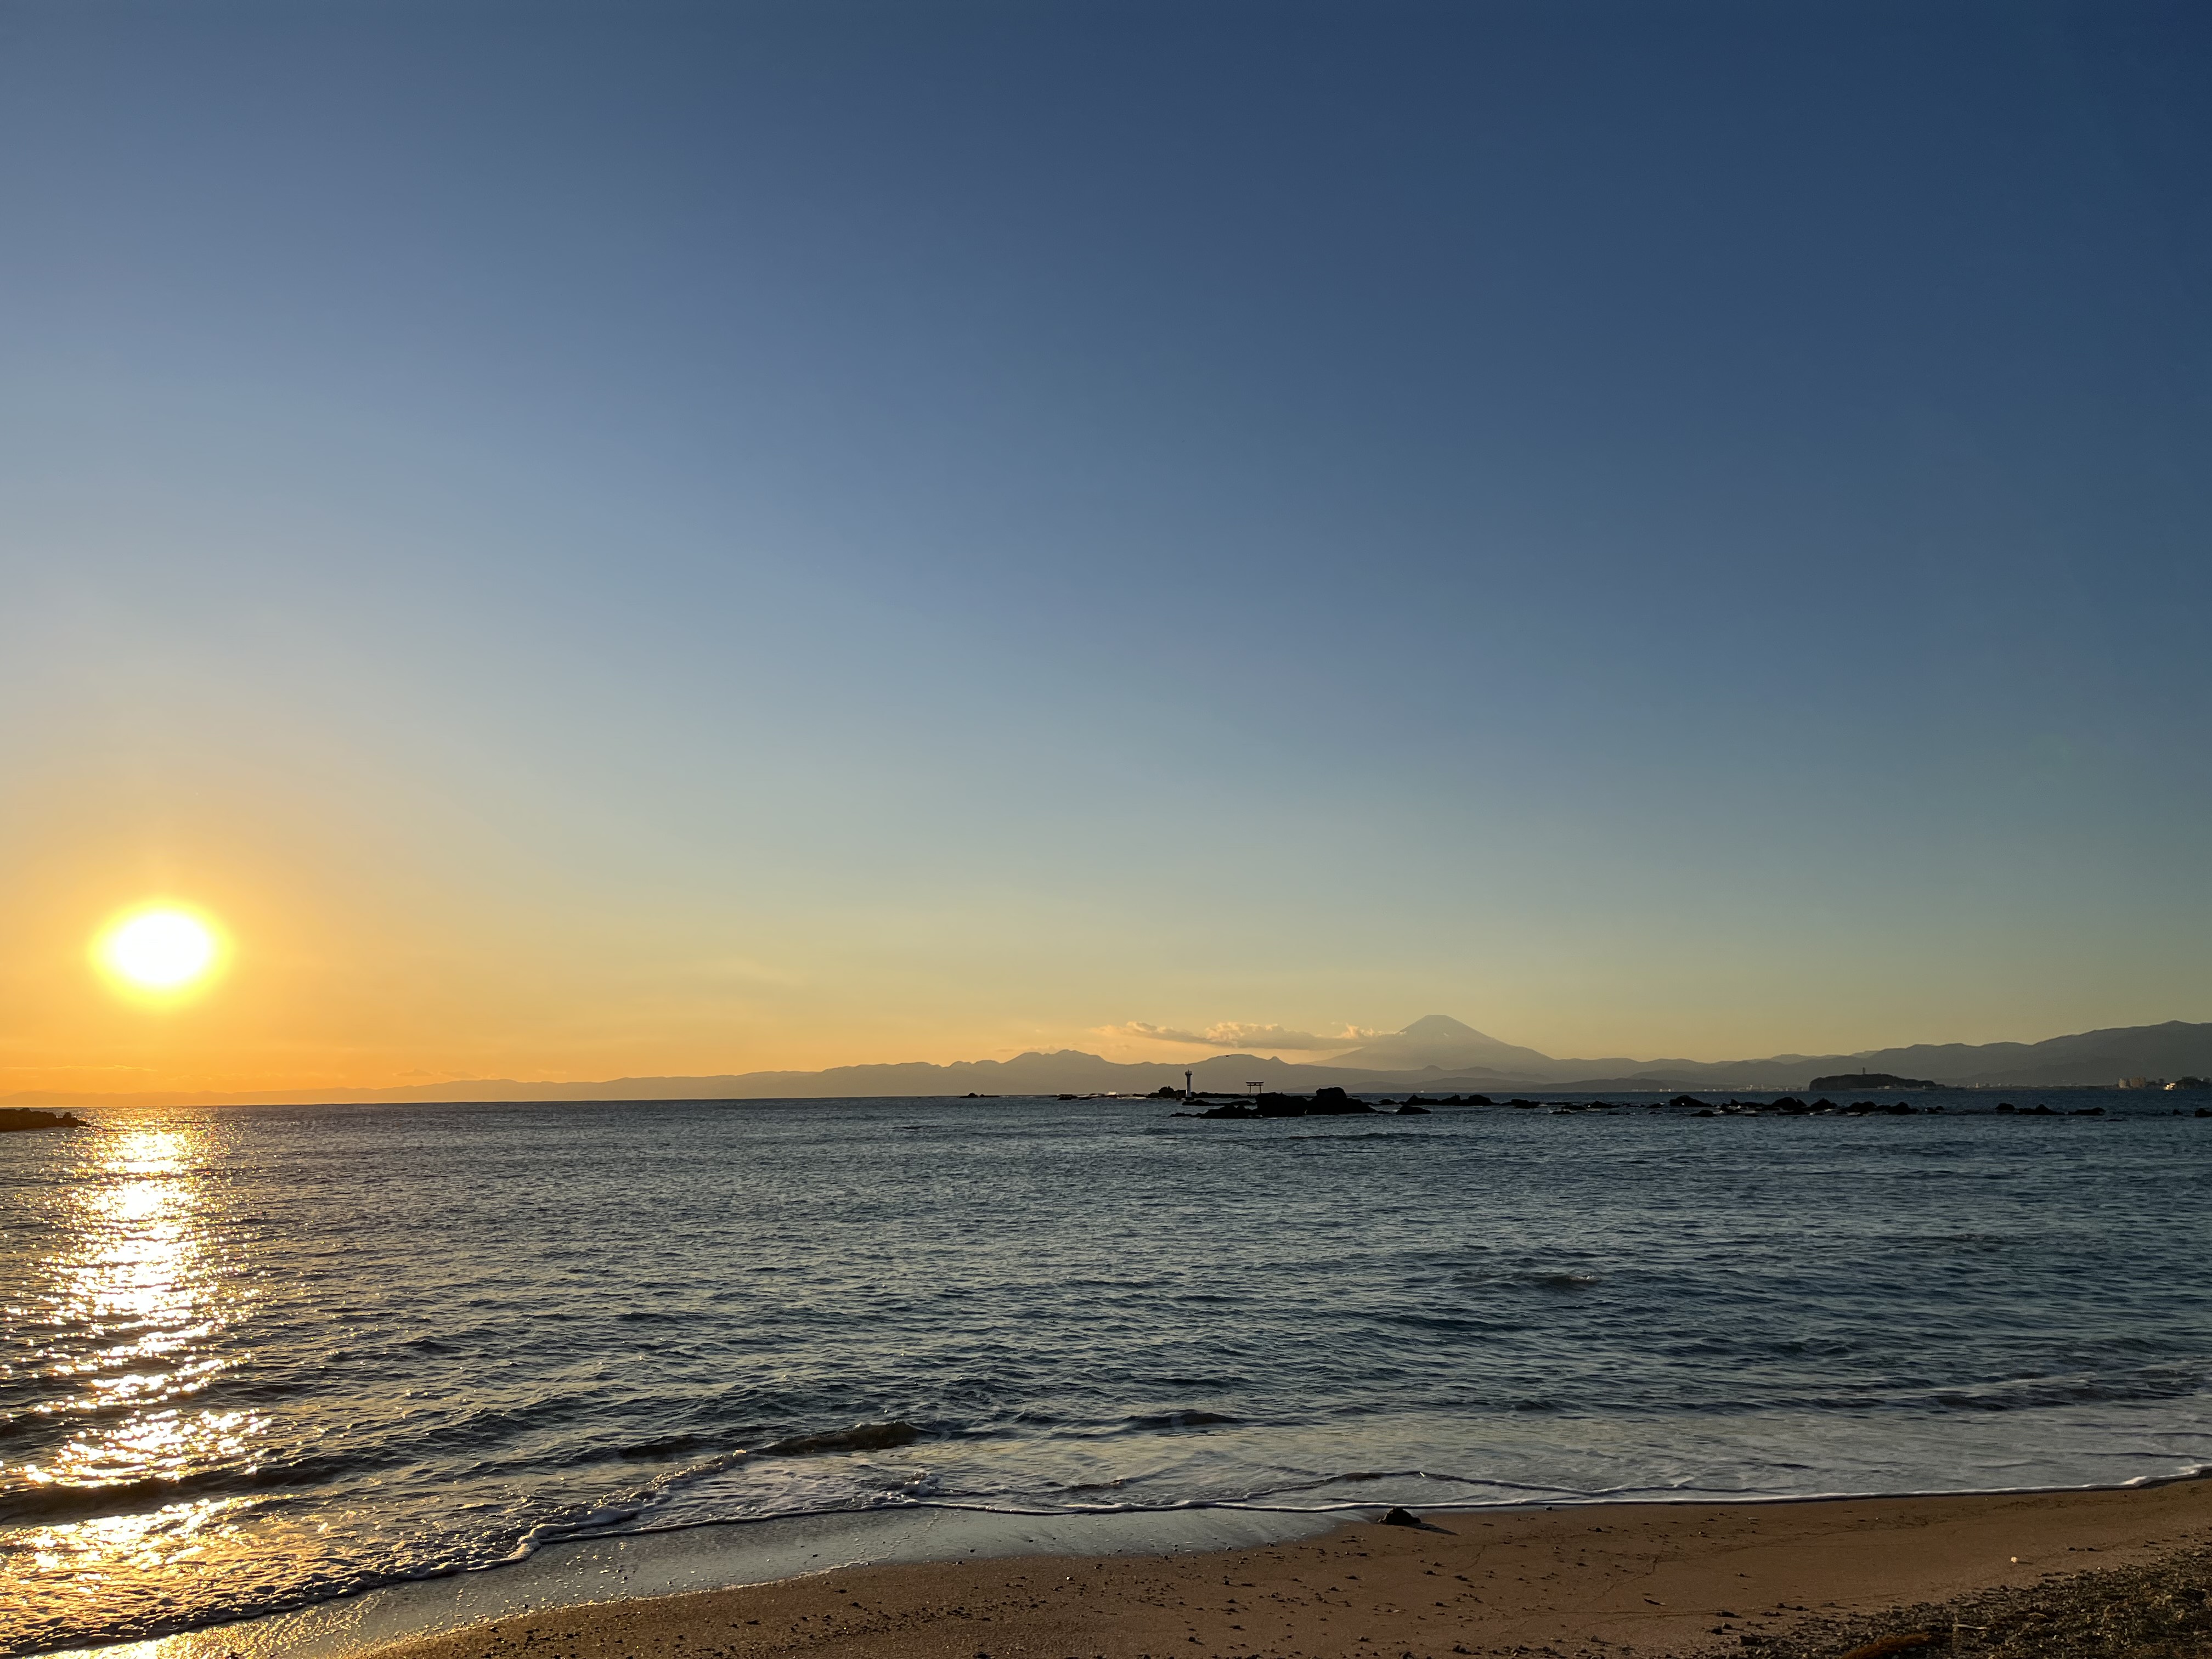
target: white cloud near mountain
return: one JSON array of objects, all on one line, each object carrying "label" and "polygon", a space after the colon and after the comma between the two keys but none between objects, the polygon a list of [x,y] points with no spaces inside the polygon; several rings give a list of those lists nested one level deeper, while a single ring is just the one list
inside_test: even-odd
[{"label": "white cloud near mountain", "polygon": [[1223,1048],[1263,1048],[1277,1050],[1334,1050],[1349,1048],[1383,1034],[1349,1025],[1335,1036],[1296,1030],[1276,1024],[1222,1021],[1197,1032],[1135,1021],[1092,1029],[1095,1035],[1129,1041],[1162,1042]]}]

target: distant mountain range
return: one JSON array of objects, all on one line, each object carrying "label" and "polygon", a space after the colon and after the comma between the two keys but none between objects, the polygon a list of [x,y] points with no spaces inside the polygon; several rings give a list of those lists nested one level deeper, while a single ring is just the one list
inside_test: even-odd
[{"label": "distant mountain range", "polygon": [[1858,1073],[1893,1073],[1958,1086],[2061,1087],[2114,1084],[2128,1077],[2212,1076],[2212,1024],[2180,1022],[2099,1030],[2029,1043],[1914,1045],[1846,1054],[1783,1055],[1738,1061],[1563,1060],[1499,1041],[1445,1015],[1431,1015],[1321,1066],[1237,1053],[1187,1062],[1117,1063],[1081,1051],[1028,1052],[1006,1060],[851,1066],[811,1072],[767,1072],[702,1077],[650,1077],[556,1084],[483,1079],[377,1089],[118,1093],[26,1091],[0,1097],[3,1105],[96,1106],[526,1100],[770,1098],[1146,1092],[1182,1085],[1186,1064],[1201,1090],[1240,1091],[1255,1081],[1278,1091],[1306,1092],[1330,1084],[1353,1091],[1498,1093],[1660,1090],[1802,1091],[1813,1077]]}]

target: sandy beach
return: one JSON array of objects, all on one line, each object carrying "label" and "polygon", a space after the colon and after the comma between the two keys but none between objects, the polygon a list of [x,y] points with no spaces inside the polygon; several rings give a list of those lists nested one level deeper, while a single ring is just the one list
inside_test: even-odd
[{"label": "sandy beach", "polygon": [[[860,1567],[756,1587],[593,1605],[516,1617],[377,1650],[378,1659],[667,1659],[800,1654],[839,1659],[1164,1659],[1167,1656],[1302,1659],[1522,1653],[1674,1655],[1748,1646],[1845,1652],[1845,1631],[1888,1609],[2009,1592],[2062,1597],[2083,1576],[2202,1559],[2212,1534],[2212,1483],[2202,1480],[2124,1490],[1725,1504],[1626,1504],[1436,1515],[1418,1528],[1362,1521],[1309,1540],[1233,1551],[1160,1557],[1036,1557]],[[2159,1652],[2212,1651],[2201,1631]],[[2201,1589],[2182,1589],[2176,1620],[2203,1604]]]}]

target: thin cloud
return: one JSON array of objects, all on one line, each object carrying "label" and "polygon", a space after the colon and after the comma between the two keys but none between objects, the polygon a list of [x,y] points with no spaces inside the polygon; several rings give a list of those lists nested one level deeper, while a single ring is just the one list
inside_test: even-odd
[{"label": "thin cloud", "polygon": [[1376,1031],[1349,1025],[1334,1036],[1292,1030],[1278,1024],[1221,1021],[1198,1032],[1134,1021],[1093,1029],[1092,1034],[1124,1040],[1231,1048],[1251,1048],[1300,1050],[1326,1050],[1347,1048],[1382,1034]]}]

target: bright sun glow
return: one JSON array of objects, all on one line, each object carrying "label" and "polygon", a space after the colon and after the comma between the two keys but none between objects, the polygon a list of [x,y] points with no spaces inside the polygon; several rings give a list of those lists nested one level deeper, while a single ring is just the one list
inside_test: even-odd
[{"label": "bright sun glow", "polygon": [[216,963],[219,945],[214,931],[200,919],[183,910],[162,908],[142,910],[122,920],[104,935],[96,952],[103,966],[132,987],[155,992],[179,991],[202,978]]}]

